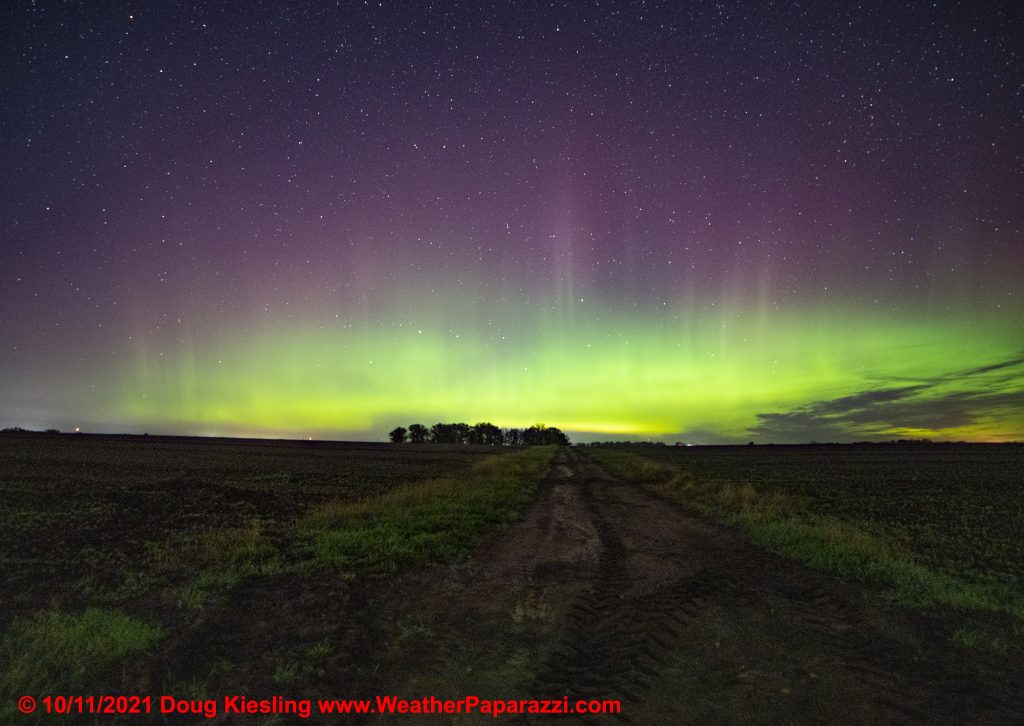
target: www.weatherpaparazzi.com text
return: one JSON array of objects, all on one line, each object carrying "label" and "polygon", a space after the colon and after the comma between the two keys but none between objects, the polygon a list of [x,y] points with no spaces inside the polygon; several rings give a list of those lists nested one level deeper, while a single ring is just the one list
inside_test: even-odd
[{"label": "www.weatherpaparazzi.com text", "polygon": [[571,699],[567,697],[556,699],[492,699],[470,695],[455,699],[440,698],[429,696],[413,699],[390,695],[381,695],[364,699],[337,698],[309,699],[283,697],[253,698],[242,695],[228,695],[218,698],[180,698],[170,695],[46,695],[37,700],[31,696],[22,696],[18,701],[18,710],[26,714],[38,711],[55,715],[190,715],[212,719],[222,715],[288,715],[303,718],[325,715],[350,715],[383,714],[401,715],[460,714],[469,715],[480,714],[495,717],[529,714],[546,715],[621,714],[621,701],[612,699]]}]

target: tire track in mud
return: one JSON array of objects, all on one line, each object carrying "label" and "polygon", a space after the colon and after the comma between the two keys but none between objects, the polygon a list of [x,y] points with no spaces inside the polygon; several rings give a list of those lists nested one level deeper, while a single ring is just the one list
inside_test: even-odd
[{"label": "tire track in mud", "polygon": [[[791,667],[808,651],[827,658],[830,666],[859,685],[876,723],[927,724],[942,722],[1010,723],[1020,717],[1021,705],[1005,682],[964,672],[949,648],[932,643],[911,647],[909,638],[891,638],[878,629],[875,614],[830,578],[744,542],[722,529],[701,524],[661,497],[617,482],[591,463],[571,454],[567,462],[575,470],[584,508],[599,536],[600,552],[591,585],[581,593],[568,611],[563,638],[529,685],[530,692],[555,698],[622,700],[624,715],[579,718],[583,723],[631,722],[630,711],[642,706],[651,689],[659,683],[693,627],[712,607],[728,612],[775,612],[791,627],[798,629],[803,645],[783,657]],[[690,567],[644,575],[641,556],[656,560],[678,559]],[[636,514],[646,507],[657,513],[666,531],[643,531],[643,517]],[[754,692],[750,699],[778,697],[756,678],[744,683]]]},{"label": "tire track in mud", "polygon": [[[364,651],[375,676],[366,687],[379,688],[382,676],[398,693],[478,692],[495,697],[621,700],[623,714],[573,717],[573,723],[952,723],[1015,723],[1024,711],[1018,681],[959,660],[964,656],[925,623],[866,595],[864,590],[752,545],[730,529],[711,524],[656,493],[615,479],[571,449],[558,452],[534,506],[520,522],[479,550],[472,570],[439,578],[435,570],[395,581],[369,619],[385,626],[378,634],[382,643],[390,622],[421,622],[432,636],[385,653]],[[519,723],[547,719],[522,715]]]},{"label": "tire track in mud", "polygon": [[[563,638],[553,654],[539,669],[530,687],[531,692],[555,698],[566,696],[572,701],[583,699],[618,699],[627,703],[639,703],[672,656],[690,618],[702,609],[708,596],[727,587],[728,579],[704,569],[659,586],[654,591],[638,596],[630,572],[630,553],[599,505],[601,498],[594,490],[610,482],[607,478],[580,481],[584,506],[597,532],[601,549],[592,585],[580,595],[570,608]],[[605,722],[610,718],[623,722],[631,722],[627,714],[609,716],[580,717],[580,723]],[[582,468],[575,460],[577,472]]]},{"label": "tire track in mud", "polygon": [[[922,702],[908,694],[917,693],[925,683],[917,679],[909,683],[905,678],[894,681],[892,664],[902,656],[883,646],[880,641],[862,636],[868,620],[848,602],[838,599],[813,577],[798,571],[787,571],[766,590],[763,576],[754,578],[750,568],[738,570],[734,590],[739,597],[762,606],[773,604],[785,609],[801,622],[809,638],[813,638],[819,648],[831,654],[837,665],[873,693],[876,706],[892,723],[925,724],[930,722]],[[769,557],[752,552],[760,567],[771,567]]]},{"label": "tire track in mud", "polygon": [[864,609],[853,605],[852,599],[842,599],[826,584],[825,575],[807,570],[801,564],[786,561],[777,578],[767,579],[760,573],[778,568],[779,558],[750,545],[744,563],[734,561],[731,567],[737,578],[729,590],[738,598],[762,607],[773,601],[776,607],[785,609],[799,619],[820,649],[827,651],[844,671],[875,694],[874,701],[882,715],[888,715],[892,723],[911,724],[934,724],[938,713],[962,722],[1004,724],[1019,721],[1024,710],[1024,694],[1013,692],[1008,679],[1001,680],[991,675],[965,672],[952,647],[944,643],[919,644],[916,650],[910,643],[883,636]]}]

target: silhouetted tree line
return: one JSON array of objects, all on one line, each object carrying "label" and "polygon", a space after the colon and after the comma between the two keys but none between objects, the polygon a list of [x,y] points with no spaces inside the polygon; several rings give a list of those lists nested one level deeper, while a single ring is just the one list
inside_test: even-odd
[{"label": "silhouetted tree line", "polygon": [[429,428],[419,423],[412,424],[407,428],[400,426],[388,433],[392,443],[415,443],[498,445],[514,446],[525,445],[569,444],[568,436],[556,427],[549,427],[539,423],[525,429],[513,428],[501,428],[486,421],[472,426],[464,423],[437,423]]}]

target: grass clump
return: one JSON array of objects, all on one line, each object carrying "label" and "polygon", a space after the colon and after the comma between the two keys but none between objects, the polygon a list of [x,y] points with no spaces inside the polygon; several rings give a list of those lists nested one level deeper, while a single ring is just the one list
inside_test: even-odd
[{"label": "grass clump", "polygon": [[269,568],[273,569],[278,559],[277,549],[264,535],[259,520],[253,520],[248,527],[231,529],[216,530],[204,533],[199,539],[198,548],[198,560],[205,568],[217,570],[228,569],[245,573],[263,574]]},{"label": "grass clump", "polygon": [[54,610],[45,611],[32,617],[13,620],[0,644],[0,716],[13,712],[14,699],[23,694],[36,695],[59,692],[83,692],[102,685],[102,680],[117,663],[127,656],[148,651],[164,634],[159,627],[145,623],[118,611],[98,608],[88,608],[81,613],[72,614]]},{"label": "grass clump", "polygon": [[298,526],[310,539],[314,562],[319,565],[340,568],[347,573],[376,575],[389,574],[406,565],[449,561],[468,550],[477,535],[487,527],[510,522],[519,517],[532,497],[537,482],[547,470],[553,451],[552,447],[532,447],[520,452],[489,457],[476,463],[466,479],[439,478],[427,480],[355,502],[332,502],[313,509],[302,518]]},{"label": "grass clump", "polygon": [[992,653],[1002,655],[1007,653],[1009,649],[1009,643],[1001,637],[975,628],[961,627],[956,630],[952,636],[953,641],[970,650]]},{"label": "grass clump", "polygon": [[333,653],[333,649],[328,641],[319,641],[298,654],[283,658],[277,662],[273,675],[273,679],[278,685],[293,687],[300,683],[324,678],[327,661]]},{"label": "grass clump", "polygon": [[887,539],[862,527],[829,517],[809,516],[774,519],[745,517],[741,515],[730,518],[754,541],[812,566],[867,582],[881,583],[893,589],[895,601],[912,606],[946,605],[963,610],[1005,612],[1024,618],[1024,601],[1010,588],[996,584],[969,582],[930,569],[914,560],[913,556]]},{"label": "grass clump", "polygon": [[665,483],[675,475],[682,473],[674,467],[663,463],[650,460],[632,453],[614,448],[589,448],[586,453],[589,457],[595,460],[603,467],[621,480],[635,484],[648,484]]},{"label": "grass clump", "polygon": [[188,581],[178,592],[178,605],[185,609],[197,610],[205,606],[213,593],[225,591],[247,577],[274,574],[283,570],[283,565],[278,548],[265,536],[259,520],[254,520],[246,527],[207,531],[174,548],[175,555],[171,558],[164,557],[164,567],[187,567],[191,574]]}]

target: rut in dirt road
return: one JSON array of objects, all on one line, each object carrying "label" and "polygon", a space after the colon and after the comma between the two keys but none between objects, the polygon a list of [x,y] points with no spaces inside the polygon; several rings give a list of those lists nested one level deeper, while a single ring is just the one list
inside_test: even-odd
[{"label": "rut in dirt road", "polygon": [[[576,716],[573,722],[659,724],[751,723],[756,724],[1004,724],[1021,722],[1023,672],[1006,673],[949,645],[924,618],[894,607],[867,591],[753,546],[733,531],[701,519],[644,488],[619,482],[573,449],[561,449],[525,517],[481,543],[464,567],[411,572],[383,583],[346,632],[359,635],[362,645],[346,650],[344,662],[358,664],[363,691],[371,695],[383,689],[412,696],[473,693],[492,699],[621,700],[620,715]],[[396,640],[395,633],[422,634]]]},{"label": "rut in dirt road", "polygon": [[732,533],[687,514],[649,492],[617,482],[585,458],[568,451],[556,466],[578,491],[579,516],[588,519],[600,546],[588,580],[565,611],[560,642],[538,667],[526,692],[570,699],[622,699],[621,722],[656,723],[676,710],[679,723],[707,720],[760,722],[907,723],[1013,723],[1022,711],[1020,695],[1005,678],[963,668],[940,642],[929,642],[895,614],[873,609],[854,589],[747,544]]},{"label": "rut in dirt road", "polygon": [[572,700],[618,697],[637,702],[671,652],[689,616],[701,607],[701,599],[725,585],[725,580],[705,570],[660,585],[639,597],[630,597],[633,585],[629,572],[629,555],[621,540],[601,512],[595,500],[593,482],[581,482],[584,500],[599,537],[601,551],[593,584],[572,605],[562,645],[538,673],[534,683],[535,691],[566,695]]}]

